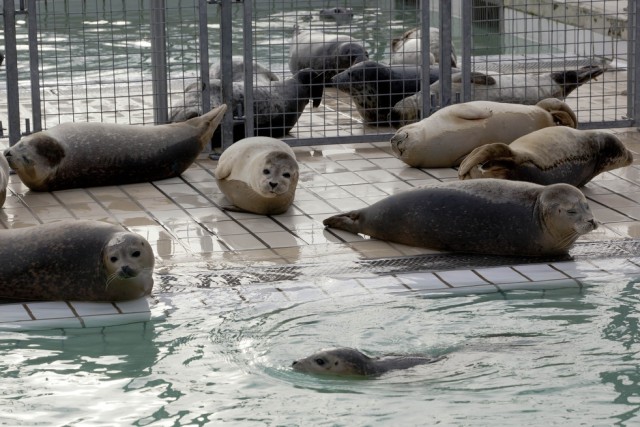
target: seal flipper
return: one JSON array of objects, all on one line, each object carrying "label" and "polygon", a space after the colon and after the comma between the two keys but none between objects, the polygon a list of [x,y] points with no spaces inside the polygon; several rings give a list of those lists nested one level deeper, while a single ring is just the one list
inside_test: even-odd
[{"label": "seal flipper", "polygon": [[[482,172],[491,169],[492,173],[491,177],[505,179],[509,168],[514,166],[515,160],[515,156],[512,150],[507,144],[499,143],[495,143],[482,146],[475,149],[464,159],[460,165],[458,172],[458,176],[460,180],[480,178],[484,177]],[[504,170],[506,173],[498,174],[496,170]]]},{"label": "seal flipper", "polygon": [[352,211],[340,214],[327,218],[322,223],[327,227],[339,229],[351,232],[351,233],[358,234],[361,228],[359,222],[360,215],[360,211]]}]

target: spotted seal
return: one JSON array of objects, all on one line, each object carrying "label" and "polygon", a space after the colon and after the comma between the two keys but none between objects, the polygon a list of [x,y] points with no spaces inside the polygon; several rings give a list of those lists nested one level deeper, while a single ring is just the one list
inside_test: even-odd
[{"label": "spotted seal", "polygon": [[178,176],[192,164],[211,139],[226,110],[226,105],[221,105],[202,116],[193,118],[183,123],[149,126],[102,123],[64,123],[47,130],[35,133],[22,138],[17,144],[4,151],[4,155],[24,184],[34,191],[50,191],[97,186],[117,185],[160,180]]},{"label": "spotted seal", "polygon": [[497,143],[481,146],[472,151],[459,166],[459,179],[497,178],[532,182],[545,185],[556,183],[565,183],[577,186],[583,186],[599,173],[630,165],[633,161],[633,155],[616,136],[609,132],[596,130],[580,130],[563,127],[553,127],[539,130],[525,135],[517,139],[510,144]]},{"label": "spotted seal", "polygon": [[536,130],[557,125],[577,127],[577,119],[574,113],[566,103],[554,98],[544,100],[533,106],[529,105],[511,104],[486,101],[475,101],[447,106],[419,122],[407,125],[398,129],[390,141],[393,152],[401,160],[413,167],[448,167],[457,166],[467,154],[477,147],[494,142],[510,143],[520,137]]},{"label": "spotted seal", "polygon": [[319,31],[301,29],[295,27],[289,53],[289,69],[293,73],[306,68],[310,68],[323,75],[325,83],[330,83],[332,77],[338,73],[361,61],[368,59],[368,53],[363,45],[349,36],[336,34],[329,34]]},{"label": "spotted seal", "polygon": [[351,376],[377,376],[393,370],[398,370],[411,368],[415,366],[433,363],[444,359],[444,357],[400,356],[370,357],[366,355],[358,350],[351,348],[342,347],[321,350],[307,357],[295,361],[291,364],[293,369],[300,372],[324,375]]},{"label": "spotted seal", "polygon": [[30,227],[0,230],[0,237],[3,243],[0,248],[0,299],[19,301],[65,300],[106,301],[120,301],[138,298],[149,294],[153,286],[154,255],[151,246],[142,236],[129,232],[119,225],[87,220],[68,220]]},{"label": "spotted seal", "polygon": [[332,216],[323,221],[325,226],[355,233],[362,233],[378,239],[409,245],[447,251],[513,256],[542,256],[565,255],[578,237],[595,229],[597,225],[584,196],[577,188],[567,184],[555,184],[546,186],[525,182],[494,179],[481,179],[464,181],[443,182],[418,188],[389,196],[366,208]]},{"label": "spotted seal", "polygon": [[241,140],[233,144],[222,153],[215,171],[215,175],[219,188],[235,207],[226,209],[269,215],[284,213],[291,205],[294,199],[299,173],[299,168],[293,151],[285,142],[269,137],[249,137]]}]

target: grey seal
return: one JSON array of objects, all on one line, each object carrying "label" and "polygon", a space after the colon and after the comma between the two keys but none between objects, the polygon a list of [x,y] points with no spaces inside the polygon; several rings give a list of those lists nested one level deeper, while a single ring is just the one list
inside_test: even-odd
[{"label": "grey seal", "polygon": [[407,369],[420,365],[433,363],[444,359],[444,357],[400,356],[369,357],[357,349],[343,347],[339,348],[324,349],[304,358],[295,361],[291,364],[293,369],[300,372],[324,375],[351,376],[377,376],[393,370]]},{"label": "grey seal", "polygon": [[223,152],[218,161],[215,173],[218,186],[235,207],[226,209],[269,215],[284,213],[291,205],[294,199],[299,173],[299,168],[293,151],[285,142],[269,137],[249,137],[241,140],[233,144]]},{"label": "grey seal", "polygon": [[0,230],[0,237],[3,243],[0,248],[0,299],[26,301],[57,300],[114,301],[134,299],[147,295],[152,291],[153,281],[154,254],[150,245],[142,236],[129,232],[120,226],[97,221],[81,220],[70,220],[23,228]]},{"label": "grey seal", "polygon": [[595,229],[597,224],[581,191],[569,184],[555,184],[546,186],[525,182],[494,179],[444,182],[425,186],[389,196],[368,207],[333,216],[322,221],[325,226],[367,235],[379,239],[408,245],[448,251],[513,256],[544,256],[565,255],[578,237]]},{"label": "grey seal", "polygon": [[118,185],[159,180],[178,176],[192,164],[211,139],[226,110],[226,105],[221,105],[202,116],[180,123],[152,126],[145,126],[103,123],[64,123],[47,130],[35,133],[22,138],[18,143],[4,151],[4,156],[26,186],[35,191],[49,191],[96,186]]},{"label": "grey seal", "polygon": [[566,103],[554,98],[548,98],[535,105],[508,104],[489,101],[475,101],[451,105],[441,109],[421,121],[404,126],[397,130],[390,141],[392,150],[397,157],[412,167],[451,167],[459,165],[463,158],[477,147],[494,142],[510,143],[520,137],[536,130],[557,125],[577,127],[577,119],[574,113]]},{"label": "grey seal", "polygon": [[556,183],[567,183],[578,187],[584,185],[600,173],[630,165],[633,161],[633,155],[616,136],[609,132],[596,130],[580,130],[563,127],[555,127],[542,129],[525,135],[517,139],[510,144],[497,143],[481,146],[472,151],[459,166],[459,179],[495,178],[525,181],[546,185]]},{"label": "grey seal", "polygon": [[368,53],[363,45],[349,36],[336,34],[328,34],[323,32],[296,28],[291,43],[289,55],[289,69],[293,73],[306,68],[310,68],[323,75],[325,83],[329,83],[334,75],[361,61],[368,59]]},{"label": "grey seal", "polygon": [[[378,126],[388,126],[390,109],[400,100],[420,90],[421,82],[421,68],[411,65],[389,65],[379,62],[368,60],[354,65],[344,71],[337,74],[332,78],[332,82],[338,90],[349,94],[357,109],[366,124]],[[437,67],[431,67],[429,71],[429,79],[431,83],[439,78],[439,71]]]}]

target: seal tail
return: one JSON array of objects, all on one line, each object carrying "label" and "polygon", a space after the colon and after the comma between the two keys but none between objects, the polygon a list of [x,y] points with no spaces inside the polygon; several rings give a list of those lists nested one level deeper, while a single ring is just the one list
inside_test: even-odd
[{"label": "seal tail", "polygon": [[576,115],[570,107],[564,102],[556,98],[545,98],[535,105],[549,112],[552,116],[555,124],[575,128],[577,128],[578,122]]},{"label": "seal tail", "polygon": [[322,223],[327,227],[343,230],[356,234],[360,232],[360,227],[358,222],[360,217],[360,211],[352,211],[340,214],[327,218]]},{"label": "seal tail", "polygon": [[489,171],[492,177],[505,179],[508,168],[513,166],[514,161],[513,159],[514,155],[511,149],[507,144],[499,143],[495,143],[478,147],[465,157],[461,163],[458,172],[458,176],[461,180],[487,177],[483,175]]},{"label": "seal tail", "polygon": [[202,150],[210,142],[215,131],[223,119],[228,107],[225,103],[200,116],[192,118],[184,122],[198,129],[200,136],[200,144]]}]

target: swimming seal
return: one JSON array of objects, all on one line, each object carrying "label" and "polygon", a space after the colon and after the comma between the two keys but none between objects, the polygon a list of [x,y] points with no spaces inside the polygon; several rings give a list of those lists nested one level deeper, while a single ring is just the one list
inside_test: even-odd
[{"label": "swimming seal", "polygon": [[138,234],[129,232],[120,226],[97,221],[76,220],[50,223],[31,227],[0,230],[0,238],[3,243],[0,247],[0,299],[26,301],[60,300],[115,301],[135,299],[149,294],[153,286],[154,253],[148,242]]},{"label": "swimming seal", "polygon": [[368,59],[368,54],[364,46],[349,36],[327,34],[323,32],[296,28],[291,43],[289,55],[289,69],[293,73],[306,68],[310,68],[323,75],[325,83],[329,83],[334,75],[361,61]]},{"label": "swimming seal", "polygon": [[192,164],[211,139],[226,110],[226,105],[221,105],[202,116],[180,123],[152,126],[144,126],[102,123],[64,123],[45,131],[38,132],[24,137],[15,145],[4,151],[4,155],[24,184],[34,191],[50,191],[97,186],[117,185],[160,180],[178,176]]},{"label": "swimming seal", "polygon": [[[421,55],[422,51],[421,40],[421,28],[413,28],[403,33],[401,37],[394,38],[391,43],[391,64],[404,64],[421,65],[422,61]],[[440,42],[439,29],[435,27],[430,27],[429,32],[429,48],[430,64],[438,63],[440,54]],[[454,45],[452,43],[451,48],[451,67],[457,67],[457,58]]]},{"label": "swimming seal", "polygon": [[218,186],[236,208],[226,208],[232,210],[236,210],[265,215],[271,215],[283,213],[290,207],[294,199],[299,173],[299,168],[293,150],[285,143],[277,139],[266,137],[249,137],[241,140],[233,144],[223,152],[219,159],[215,174]]},{"label": "swimming seal", "polygon": [[[267,81],[261,80],[253,88],[254,136],[268,136],[278,138],[286,136],[295,125],[310,101],[315,109],[321,102],[324,88],[321,75],[311,69],[305,69],[297,72],[293,76],[281,81]],[[185,97],[173,105],[170,117],[171,122],[179,122],[201,114],[201,86],[195,83],[186,88]],[[244,82],[232,82],[232,103],[231,108],[234,116],[233,133],[234,142],[245,138],[245,129],[244,112],[247,107],[245,103],[245,89]],[[222,104],[222,84],[220,80],[212,79],[210,83],[210,103],[212,108]],[[215,146],[220,146],[220,131],[214,134],[213,142]]]},{"label": "swimming seal", "polygon": [[500,103],[488,101],[475,101],[447,106],[421,121],[401,127],[390,140],[392,150],[397,157],[412,167],[450,167],[457,166],[467,154],[477,147],[494,142],[510,143],[520,137],[536,130],[557,125],[577,127],[577,119],[570,107],[564,102],[554,98],[548,98],[533,106],[527,105]]},{"label": "swimming seal", "polygon": [[[421,80],[421,68],[411,65],[388,65],[375,61],[367,60],[356,64],[334,76],[332,82],[338,90],[349,94],[357,109],[366,124],[377,126],[389,126],[389,113],[392,107],[400,100],[420,90]],[[439,77],[438,67],[431,67],[429,77],[431,81],[436,81]]]},{"label": "swimming seal", "polygon": [[[570,70],[541,73],[513,74],[486,74],[478,72],[471,72],[471,100],[482,100],[534,105],[543,99],[551,97],[564,99],[572,92],[583,84],[603,74],[605,69],[596,65],[590,65],[574,70]],[[452,93],[462,93],[462,73],[452,74]],[[440,82],[435,82],[430,87],[430,93],[438,99],[440,94]]]},{"label": "swimming seal", "polygon": [[307,357],[297,360],[292,363],[292,368],[296,371],[315,374],[345,376],[373,376],[380,375],[393,370],[407,369],[419,365],[434,363],[445,358],[439,357],[432,358],[420,356],[387,356],[380,358],[372,358],[353,348],[333,348],[319,351]]},{"label": "swimming seal", "polygon": [[353,20],[354,14],[352,8],[336,7],[334,8],[322,9],[319,13],[319,18],[324,21],[335,21],[339,25],[345,24]]},{"label": "swimming seal", "polygon": [[0,206],[1,208],[6,200],[7,189],[9,181],[9,176],[10,170],[8,162],[4,156],[0,156]]},{"label": "swimming seal", "polygon": [[357,233],[362,233],[378,239],[414,246],[448,251],[513,256],[544,256],[565,255],[578,237],[595,229],[597,225],[584,196],[577,188],[567,184],[555,184],[546,186],[525,182],[494,179],[443,182],[418,188],[389,196],[366,208],[332,216],[323,221],[325,226]]},{"label": "swimming seal", "polygon": [[539,130],[520,137],[509,145],[501,143],[488,144],[473,150],[459,166],[459,179],[496,178],[532,182],[544,185],[556,183],[567,183],[578,187],[584,185],[600,173],[630,165],[633,161],[633,155],[616,136],[609,132],[593,130],[580,130],[563,127],[553,127]]}]

